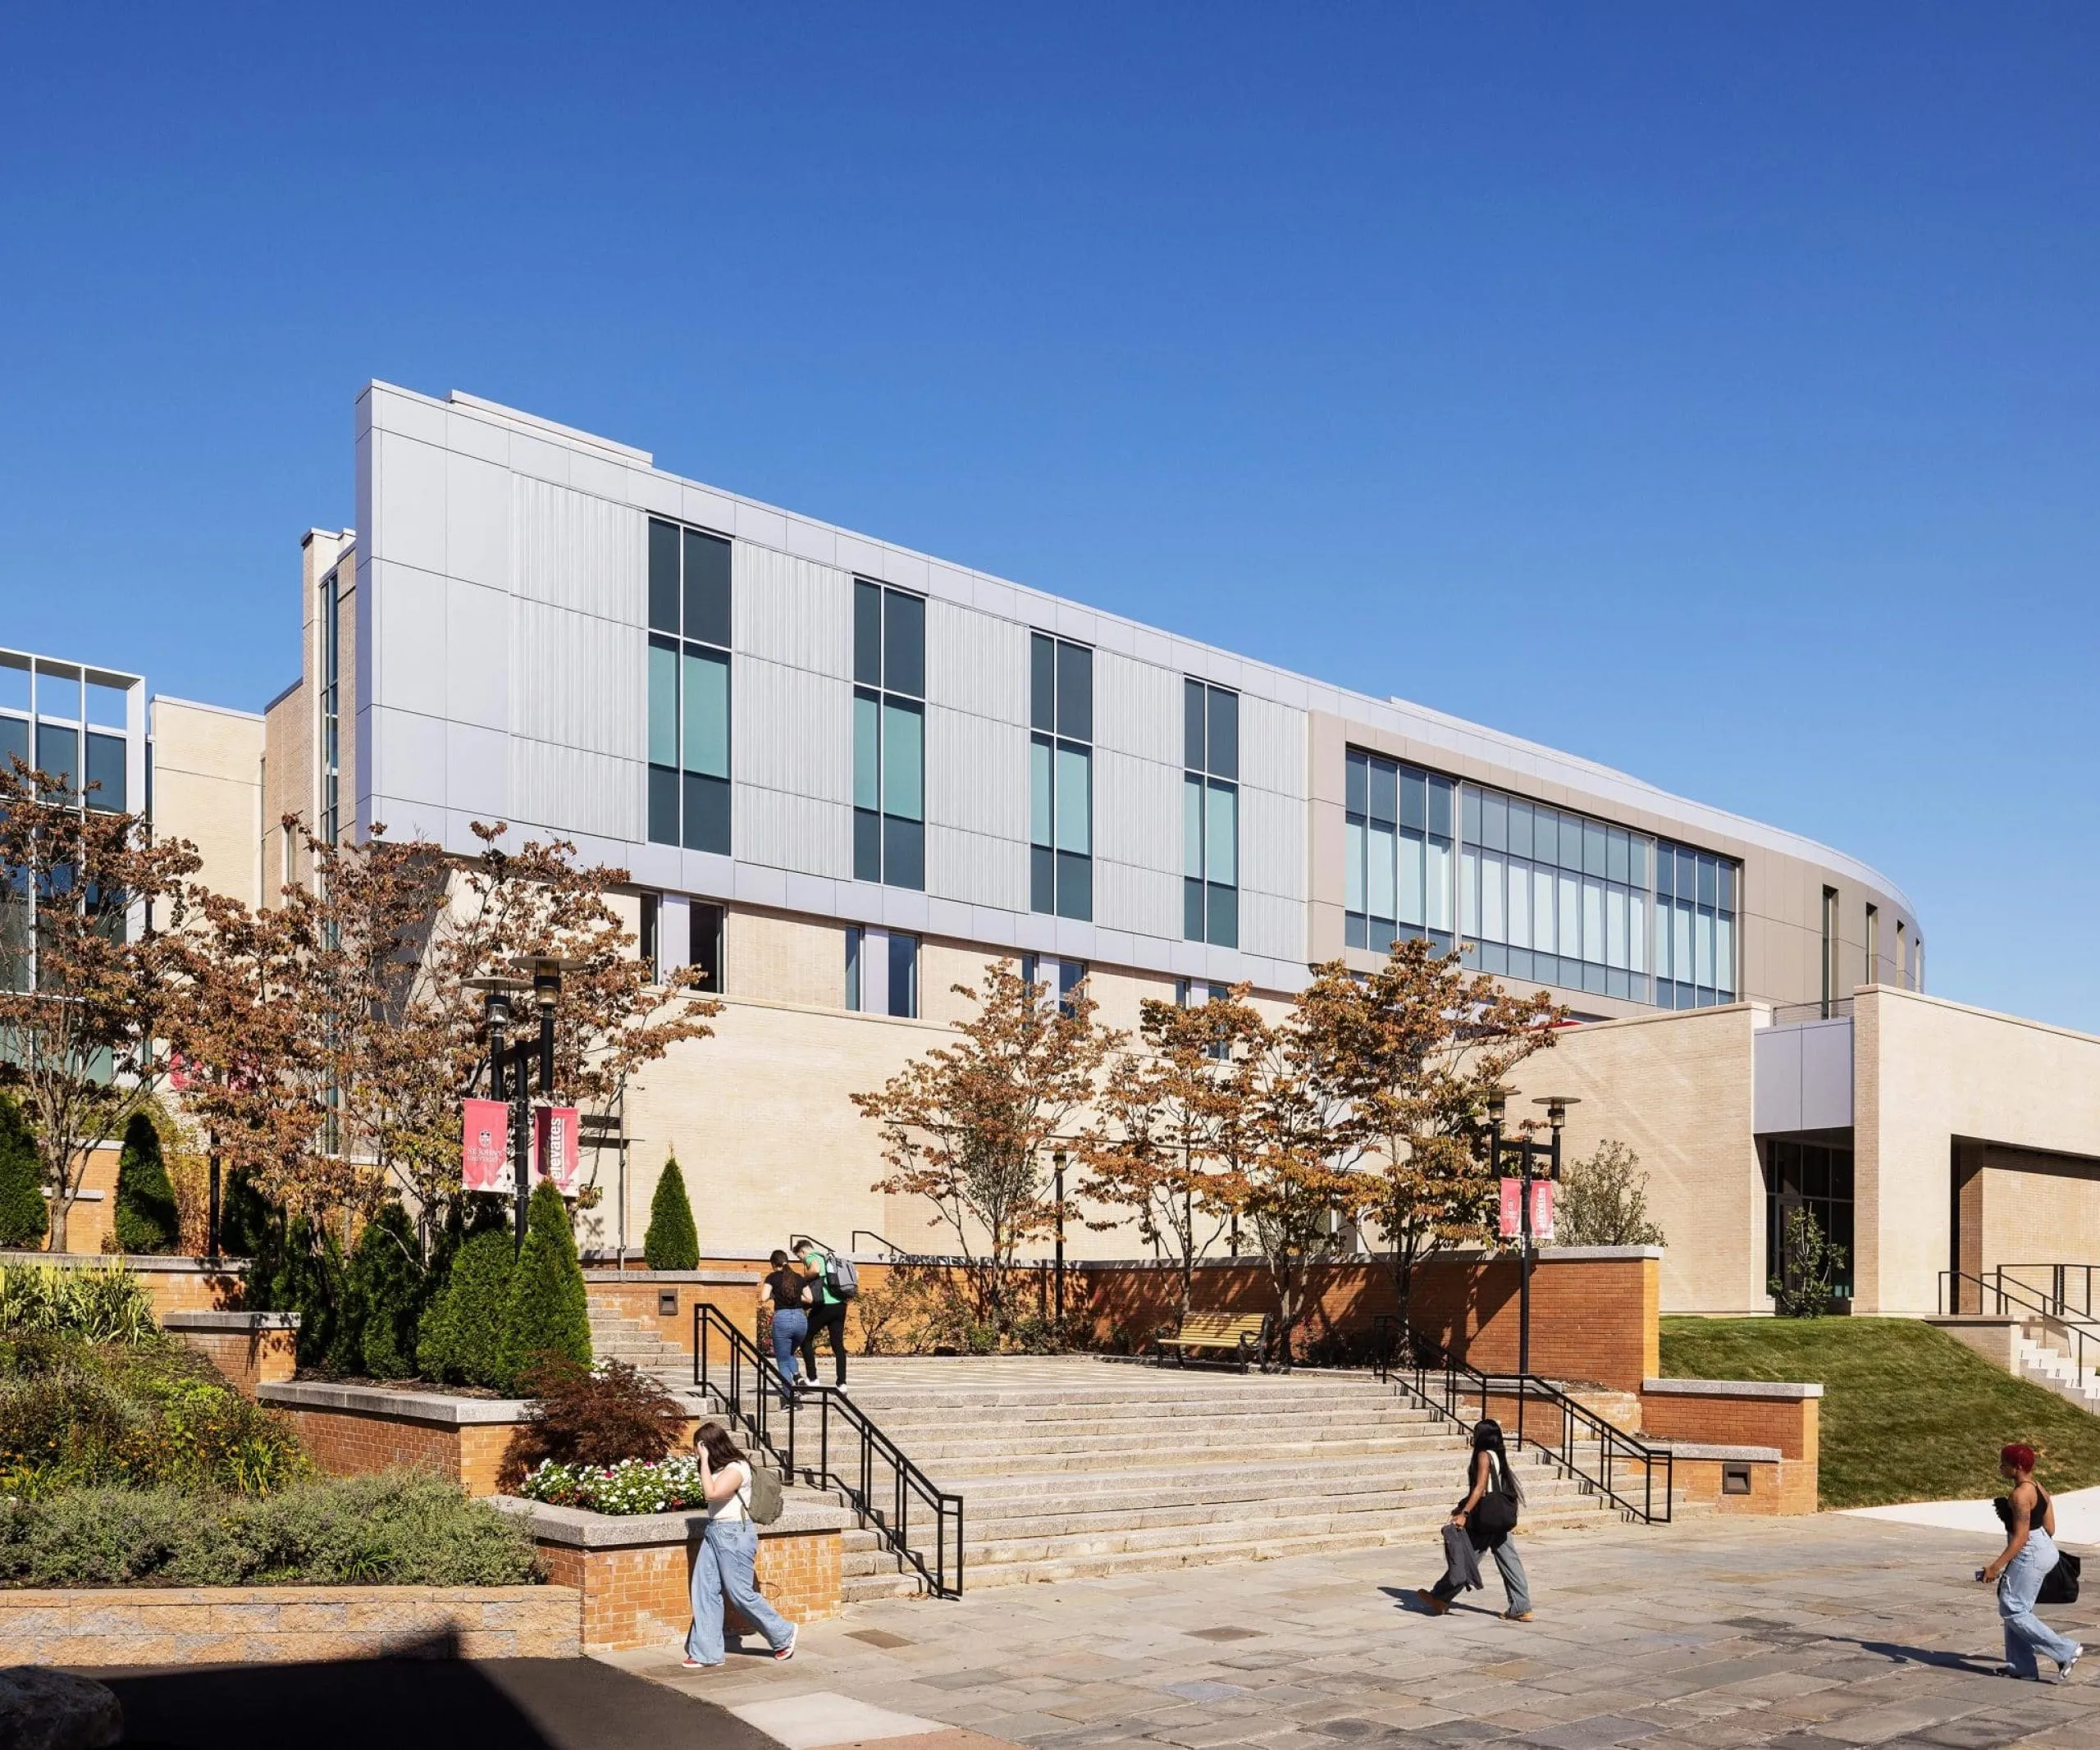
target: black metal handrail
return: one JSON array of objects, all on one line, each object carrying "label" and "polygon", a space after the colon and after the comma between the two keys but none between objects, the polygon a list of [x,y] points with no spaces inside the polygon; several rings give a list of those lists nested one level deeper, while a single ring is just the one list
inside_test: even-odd
[{"label": "black metal handrail", "polygon": [[2070,1358],[2079,1372],[2100,1364],[2100,1320],[2066,1310],[2061,1289],[2054,1295],[2005,1277],[2007,1269],[2052,1268],[2047,1266],[2005,1266],[1983,1274],[1953,1270],[1938,1272],[1937,1305],[1942,1316],[1961,1316],[1966,1309],[1961,1305],[1963,1285],[1973,1285],[1976,1291],[1976,1316],[2031,1318],[2070,1341]]},{"label": "black metal handrail", "polygon": [[[1377,1377],[1404,1391],[1465,1433],[1491,1414],[1491,1400],[1515,1400],[1514,1428],[1504,1425],[1519,1447],[1528,1444],[1579,1484],[1600,1495],[1622,1510],[1646,1523],[1670,1523],[1673,1496],[1673,1452],[1668,1447],[1652,1446],[1628,1434],[1550,1382],[1532,1374],[1491,1373],[1473,1368],[1419,1332],[1409,1332],[1406,1359],[1383,1347],[1375,1367]],[[1535,1403],[1554,1411],[1559,1430],[1557,1441],[1541,1441],[1526,1430],[1526,1406]],[[1637,1497],[1621,1487],[1623,1469],[1637,1465],[1641,1477]],[[1461,1412],[1477,1396],[1480,1414],[1469,1422]],[[1582,1447],[1597,1448],[1594,1470],[1585,1461]]]},{"label": "black metal handrail", "polygon": [[[694,1384],[720,1405],[787,1476],[838,1492],[884,1546],[915,1568],[936,1597],[958,1597],[963,1583],[963,1498],[956,1493],[940,1490],[861,1407],[840,1393],[826,1391],[793,1396],[783,1406],[782,1377],[772,1360],[719,1308],[704,1301],[693,1308]],[[914,1533],[931,1515],[931,1540]]]},{"label": "black metal handrail", "polygon": [[[2001,1286],[2010,1277],[2016,1287],[2042,1297],[2052,1315],[2068,1319],[2094,1319],[2096,1315],[2094,1296],[2096,1272],[2100,1272],[2100,1265],[2077,1263],[2002,1263],[1985,1273]],[[2031,1277],[2046,1277],[2046,1287],[2024,1278]]]}]

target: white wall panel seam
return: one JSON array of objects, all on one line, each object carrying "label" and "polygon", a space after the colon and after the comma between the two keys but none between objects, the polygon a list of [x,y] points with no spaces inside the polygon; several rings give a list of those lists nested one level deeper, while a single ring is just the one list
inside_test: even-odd
[{"label": "white wall panel seam", "polygon": [[733,638],[737,651],[843,681],[851,677],[852,601],[850,575],[833,568],[737,540],[733,547]]}]

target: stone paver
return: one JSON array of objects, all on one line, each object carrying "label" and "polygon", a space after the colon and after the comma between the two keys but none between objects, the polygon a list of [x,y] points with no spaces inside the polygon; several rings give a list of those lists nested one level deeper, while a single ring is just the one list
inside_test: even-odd
[{"label": "stone paver", "polygon": [[[679,1670],[673,1648],[615,1656],[625,1669],[728,1706],[819,1691],[1043,1750],[1146,1743],[1189,1750],[1335,1750],[1509,1743],[1531,1750],[1835,1750],[1872,1745],[1901,1750],[2100,1750],[2100,1696],[2088,1683],[2021,1684],[1991,1675],[2002,1646],[1992,1596],[1967,1577],[1993,1551],[1988,1537],[1827,1514],[1804,1520],[1708,1519],[1672,1528],[1624,1526],[1524,1538],[1539,1614],[1528,1625],[1500,1620],[1495,1580],[1440,1620],[1420,1612],[1411,1589],[1436,1571],[1436,1549],[1381,1550],[990,1590],[954,1602],[883,1600],[806,1630],[792,1665],[750,1657],[699,1676]],[[2054,1625],[2100,1650],[2100,1599],[2047,1612]]]}]

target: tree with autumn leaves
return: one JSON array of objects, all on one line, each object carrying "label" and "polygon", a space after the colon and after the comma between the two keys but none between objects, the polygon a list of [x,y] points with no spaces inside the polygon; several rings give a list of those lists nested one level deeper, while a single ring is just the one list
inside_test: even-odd
[{"label": "tree with autumn leaves", "polygon": [[1252,1237],[1277,1303],[1276,1351],[1287,1365],[1318,1265],[1340,1254],[1360,1224],[1384,1237],[1404,1319],[1419,1261],[1440,1247],[1495,1243],[1495,1188],[1489,1177],[1483,1120],[1490,1096],[1521,1060],[1550,1044],[1562,1014],[1544,994],[1519,998],[1421,941],[1398,942],[1378,972],[1359,976],[1338,962],[1321,966],[1283,1017],[1265,1017],[1243,985],[1198,1008],[1146,1001],[1136,1044],[1094,1026],[1090,998],[1058,1016],[1002,962],[993,963],[960,1047],[939,1047],[856,1104],[881,1123],[893,1173],[876,1188],[927,1195],[963,1247],[992,1235],[991,1253],[1009,1266],[1017,1245],[1046,1231],[1059,1210],[1043,1193],[1043,1161],[1054,1145],[1067,1144],[1086,1171],[1077,1196],[1134,1222],[1140,1236],[1176,1258],[1185,1317],[1196,1264],[1229,1222]]}]

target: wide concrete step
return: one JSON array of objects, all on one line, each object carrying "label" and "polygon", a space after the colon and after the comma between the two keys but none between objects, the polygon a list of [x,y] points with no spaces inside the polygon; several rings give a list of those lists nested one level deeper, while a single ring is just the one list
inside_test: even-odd
[{"label": "wide concrete step", "polygon": [[[1019,1446],[1007,1450],[987,1442],[927,1447],[910,1442],[900,1442],[908,1456],[930,1476],[945,1478],[1140,1468],[1157,1469],[1203,1463],[1207,1457],[1221,1462],[1245,1459],[1247,1447],[1229,1442],[1205,1443],[1148,1441],[1125,1445],[1101,1444],[1067,1450],[1045,1450]],[[1449,1463],[1451,1450],[1418,1437],[1366,1436],[1354,1437],[1340,1434],[1325,1439],[1279,1438],[1262,1443],[1262,1455],[1281,1465],[1345,1458],[1397,1461],[1415,1455],[1442,1451]]]},{"label": "wide concrete step", "polygon": [[1212,1428],[1254,1435],[1272,1428],[1363,1426],[1369,1421],[1388,1426],[1436,1426],[1438,1421],[1430,1412],[1394,1400],[1322,1400],[1300,1407],[1265,1404],[1163,1406],[1150,1415],[1133,1406],[1068,1404],[997,1417],[920,1409],[900,1413],[862,1396],[855,1403],[887,1431],[956,1433],[975,1428],[1043,1430],[1085,1429],[1104,1435],[1149,1431],[1165,1432]]},{"label": "wide concrete step", "polygon": [[[1078,1502],[1126,1494],[1170,1492],[1188,1501],[1249,1499],[1276,1492],[1276,1468],[1267,1462],[1253,1463],[1242,1453],[1213,1464],[1179,1462],[1150,1466],[1133,1461],[1115,1469],[1067,1473],[1053,1478],[1000,1471],[959,1476],[973,1510],[991,1510],[1007,1501],[1035,1504],[1049,1494]],[[1446,1451],[1427,1448],[1395,1464],[1367,1464],[1357,1460],[1315,1462],[1292,1468],[1292,1483],[1301,1492],[1372,1489],[1422,1483],[1445,1488],[1456,1498],[1462,1487],[1462,1469]],[[1526,1492],[1550,1485],[1554,1474],[1541,1467],[1521,1473]]]},{"label": "wide concrete step", "polygon": [[[1333,1528],[1344,1524],[1404,1518],[1411,1523],[1436,1523],[1449,1514],[1454,1492],[1427,1488],[1413,1492],[1390,1489],[1346,1494],[1324,1494],[1315,1501],[1302,1496],[1203,1503],[1177,1503],[1166,1497],[1110,1507],[1089,1503],[1083,1507],[1010,1513],[966,1512],[966,1546],[982,1551],[1039,1539],[1064,1547],[1118,1538],[1125,1533],[1174,1533],[1197,1542],[1212,1541],[1250,1527]],[[1568,1496],[1533,1496],[1527,1518],[1550,1512],[1592,1510],[1587,1499],[1574,1493]]]}]

